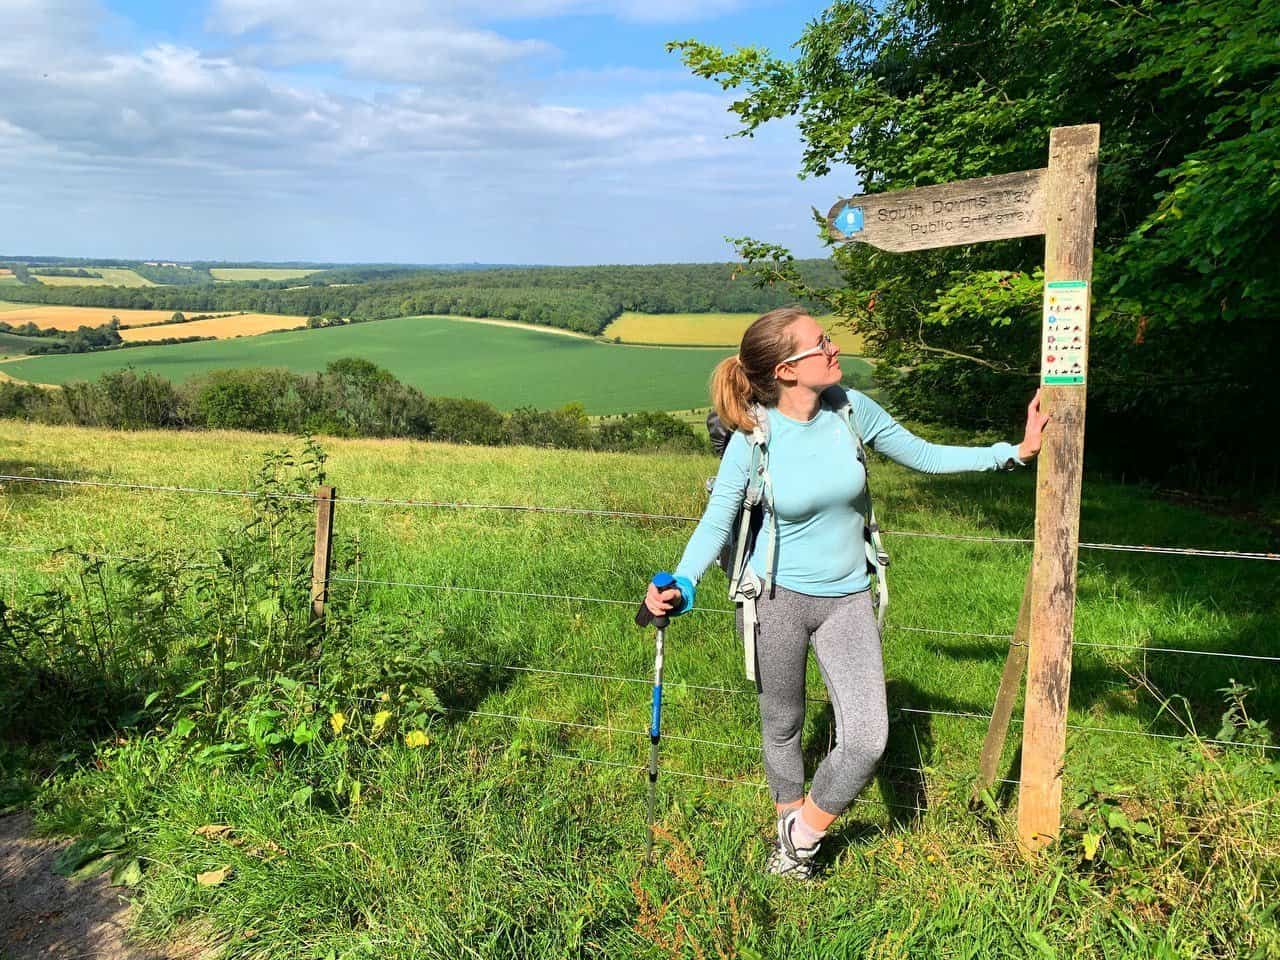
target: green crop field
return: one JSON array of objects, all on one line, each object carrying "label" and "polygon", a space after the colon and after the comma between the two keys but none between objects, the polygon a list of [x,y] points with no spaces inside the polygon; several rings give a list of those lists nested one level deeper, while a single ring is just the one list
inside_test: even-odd
[{"label": "green crop field", "polygon": [[266,268],[210,268],[210,272],[215,280],[229,282],[259,280],[284,280],[305,277],[317,272],[316,269]]},{"label": "green crop field", "polygon": [[[1236,711],[1224,727],[1222,693],[1233,680],[1252,685],[1244,706],[1254,724],[1280,721],[1280,675],[1272,663],[1155,650],[1274,655],[1280,604],[1270,563],[1082,550],[1066,757],[1063,839],[1037,863],[1025,863],[1012,844],[1015,789],[1005,783],[979,812],[966,803],[1030,556],[1028,545],[889,536],[895,593],[884,644],[891,716],[889,750],[878,776],[828,836],[822,879],[804,889],[762,874],[773,809],[763,790],[756,703],[727,614],[722,575],[706,577],[695,610],[668,628],[656,865],[642,866],[653,635],[630,622],[647,576],[675,563],[691,526],[671,521],[338,501],[327,638],[305,632],[312,506],[272,500],[254,517],[251,500],[186,492],[5,482],[0,587],[7,626],[0,675],[0,803],[34,805],[43,829],[85,837],[76,863],[113,867],[134,888],[136,932],[163,941],[188,923],[236,957],[474,957],[1247,957],[1268,935],[1280,833],[1272,754],[1189,742],[1179,716],[1208,736],[1266,736]],[[397,441],[325,441],[327,481],[343,496],[698,515],[712,457],[473,448]],[[253,486],[264,456],[291,441],[257,434],[120,433],[0,422],[0,471],[92,481],[242,490]],[[878,507],[889,530],[1017,539],[1031,535],[1034,473],[925,477],[884,463],[875,472]],[[1082,540],[1253,549],[1267,545],[1254,528],[1085,478]],[[811,667],[804,741],[809,770],[832,745],[822,680]],[[1015,724],[999,775],[1017,777]]]},{"label": "green crop field", "polygon": [[44,338],[26,337],[8,333],[0,332],[0,357],[12,357],[25,355],[29,352],[29,348],[34,345],[51,343],[49,339]]},{"label": "green crop field", "polygon": [[[391,319],[341,327],[281,333],[232,340],[151,347],[33,359],[5,365],[10,377],[48,383],[93,379],[107,371],[129,366],[180,381],[213,369],[237,367],[285,367],[297,372],[321,370],[331,359],[362,356],[430,395],[481,398],[506,411],[526,404],[545,409],[579,401],[591,413],[624,412],[645,409],[684,409],[706,405],[709,373],[726,352],[716,349],[669,348],[614,345],[525,328],[521,329],[436,317]],[[870,368],[864,361],[850,357],[845,370],[864,373]]]},{"label": "green crop field", "polygon": [[47,344],[56,342],[52,339],[41,337],[22,337],[14,333],[0,333],[0,357],[18,357],[26,355],[31,347],[42,343]]},{"label": "green crop field", "polygon": [[[653,314],[627,311],[623,313],[607,327],[602,336],[608,339],[618,338],[622,343],[689,345],[720,345],[736,347],[744,331],[759,315],[752,313],[699,313]],[[832,325],[828,332],[846,354],[856,356],[864,353],[862,338],[845,328]],[[822,322],[829,323],[829,318],[822,318]]]}]

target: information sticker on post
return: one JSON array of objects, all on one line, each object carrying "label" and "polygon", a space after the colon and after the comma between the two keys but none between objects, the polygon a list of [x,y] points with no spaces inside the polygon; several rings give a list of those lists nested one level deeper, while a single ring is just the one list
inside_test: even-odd
[{"label": "information sticker on post", "polygon": [[864,243],[886,251],[905,252],[1031,236],[1045,235],[1045,281],[1041,352],[1041,410],[1051,416],[1038,462],[1034,553],[1015,635],[982,755],[979,787],[992,783],[1025,664],[1027,673],[1018,817],[1019,840],[1024,849],[1035,852],[1059,835],[1063,761],[1069,692],[1076,583],[1093,241],[1096,219],[1096,176],[1100,129],[1095,123],[1051,130],[1048,167],[921,188],[843,198],[832,207],[827,218],[829,234],[838,241]]}]

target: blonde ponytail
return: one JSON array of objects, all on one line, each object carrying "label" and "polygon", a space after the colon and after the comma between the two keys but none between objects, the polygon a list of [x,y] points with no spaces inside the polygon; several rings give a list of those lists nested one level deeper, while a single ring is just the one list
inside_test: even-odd
[{"label": "blonde ponytail", "polygon": [[753,397],[751,384],[739,358],[736,354],[720,362],[713,371],[711,382],[711,397],[713,406],[722,424],[729,430],[750,430],[756,425],[750,411]]},{"label": "blonde ponytail", "polygon": [[794,306],[776,309],[761,316],[748,327],[743,336],[738,353],[720,362],[714,370],[711,380],[711,401],[721,422],[729,429],[750,430],[756,425],[750,409],[755,402],[767,407],[777,405],[780,391],[774,372],[778,364],[796,351],[790,328],[796,320],[809,315],[802,307]]}]

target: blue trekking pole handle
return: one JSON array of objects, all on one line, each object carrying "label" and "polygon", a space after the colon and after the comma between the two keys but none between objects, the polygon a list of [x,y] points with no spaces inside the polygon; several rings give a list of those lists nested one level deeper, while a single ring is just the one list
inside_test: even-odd
[{"label": "blue trekking pole handle", "polygon": [[[668,614],[655,615],[648,608],[646,604],[642,602],[635,618],[636,626],[646,627],[651,623],[659,629],[665,629],[669,621]],[[675,577],[668,573],[660,572],[654,576],[652,583],[658,590],[663,591],[676,587],[677,583]],[[675,605],[678,608],[683,605],[683,596],[678,594]]]},{"label": "blue trekking pole handle", "polygon": [[[662,681],[664,654],[664,634],[670,618],[666,615],[653,615],[643,603],[635,618],[637,625],[646,626],[651,622],[657,627],[650,737],[651,744],[648,770],[647,839],[645,864],[651,863],[654,837],[654,825],[656,813],[656,786],[658,778],[658,753],[660,740]],[[676,586],[675,578],[665,572],[654,576],[653,583],[661,592]],[[678,597],[677,606],[681,605],[683,599]]]}]

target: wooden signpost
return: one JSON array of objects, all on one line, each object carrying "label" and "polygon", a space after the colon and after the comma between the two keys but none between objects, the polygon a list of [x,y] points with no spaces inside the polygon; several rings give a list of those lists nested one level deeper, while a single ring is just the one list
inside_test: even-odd
[{"label": "wooden signpost", "polygon": [[1047,168],[915,189],[846,198],[833,205],[827,219],[830,236],[844,242],[862,242],[888,251],[910,251],[1044,234],[1046,247],[1041,366],[1041,411],[1051,416],[1038,462],[1034,552],[1019,617],[983,753],[980,778],[991,784],[1025,663],[1028,669],[1018,816],[1019,837],[1024,849],[1035,850],[1054,840],[1059,834],[1063,763],[1072,653],[1088,346],[1093,238],[1096,220],[1096,174],[1100,127],[1091,124],[1051,130]]}]

